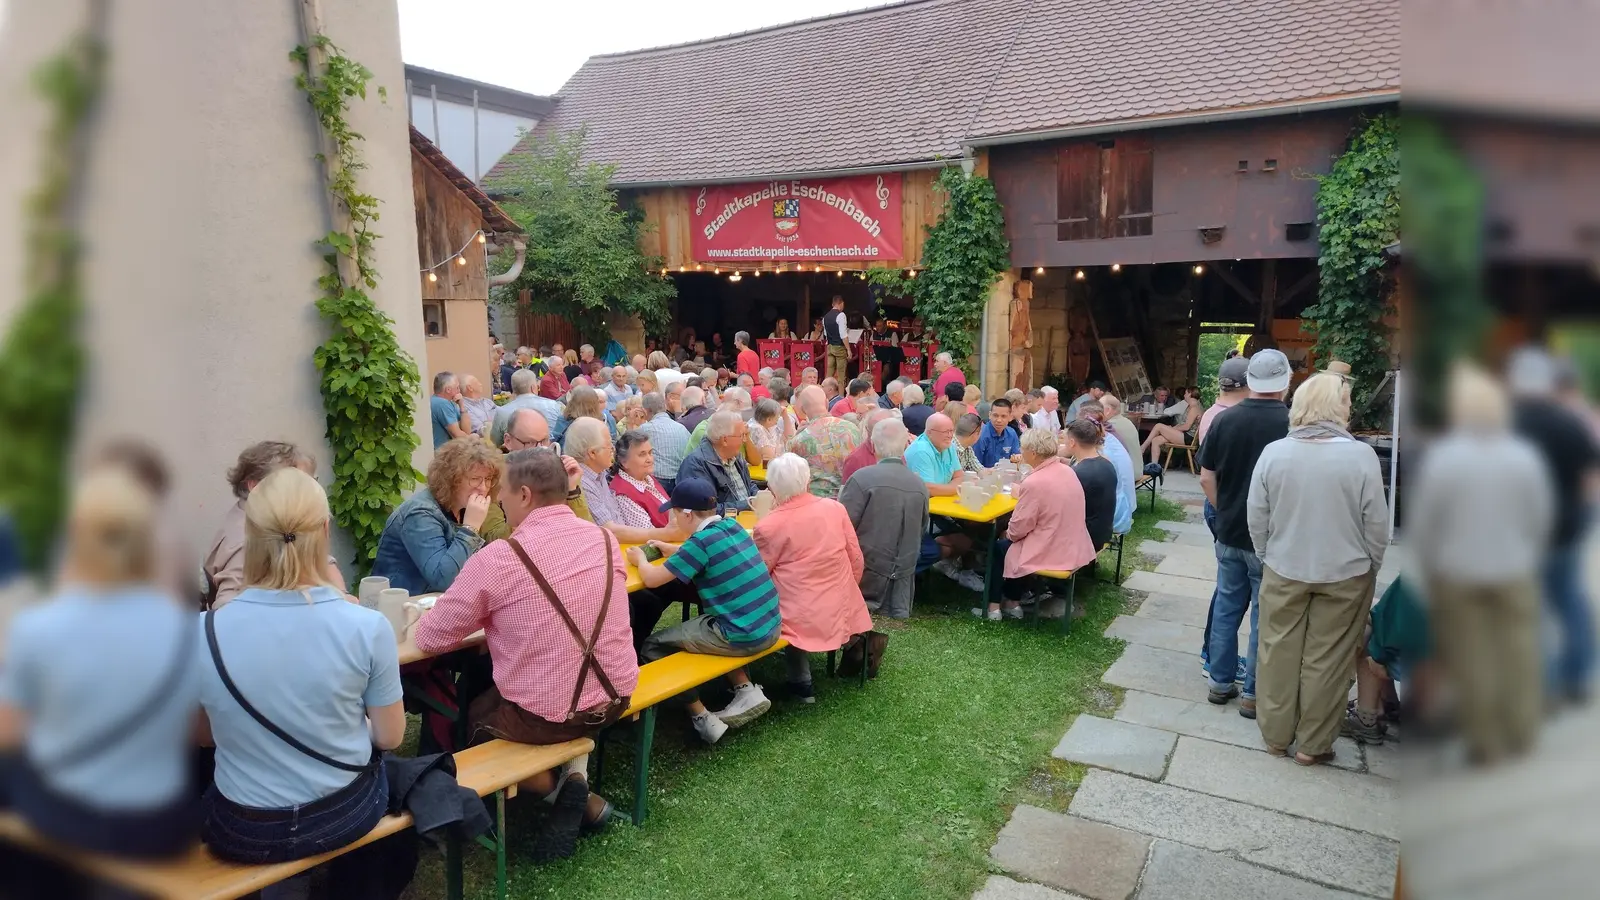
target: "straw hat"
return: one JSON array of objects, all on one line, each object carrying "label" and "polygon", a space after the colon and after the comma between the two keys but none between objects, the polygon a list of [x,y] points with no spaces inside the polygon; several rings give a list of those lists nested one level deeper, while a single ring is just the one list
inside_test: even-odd
[{"label": "straw hat", "polygon": [[1338,375],[1346,377],[1352,375],[1352,367],[1347,363],[1337,359],[1331,359],[1323,370],[1325,373]]}]

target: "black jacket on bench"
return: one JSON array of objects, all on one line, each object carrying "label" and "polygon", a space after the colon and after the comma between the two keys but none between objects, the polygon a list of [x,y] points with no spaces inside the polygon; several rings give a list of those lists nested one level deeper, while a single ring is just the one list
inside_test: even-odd
[{"label": "black jacket on bench", "polygon": [[391,754],[384,761],[389,783],[389,810],[391,814],[405,811],[411,814],[416,832],[442,846],[446,833],[441,829],[453,829],[464,842],[491,831],[492,821],[483,802],[472,789],[460,786],[456,780],[456,767],[452,754],[438,754],[409,758],[398,757]]}]

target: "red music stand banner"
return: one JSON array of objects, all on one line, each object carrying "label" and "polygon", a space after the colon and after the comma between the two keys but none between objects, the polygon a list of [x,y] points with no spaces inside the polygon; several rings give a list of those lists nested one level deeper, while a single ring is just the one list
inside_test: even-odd
[{"label": "red music stand banner", "polygon": [[761,367],[774,369],[787,368],[789,355],[788,348],[789,341],[782,339],[760,339],[756,341]]},{"label": "red music stand banner", "polygon": [[924,360],[920,344],[913,342],[902,342],[899,346],[904,356],[899,375],[910,378],[913,382],[920,382],[923,377]]},{"label": "red music stand banner", "polygon": [[790,340],[790,354],[791,372],[794,384],[798,386],[800,379],[800,372],[809,367],[816,367],[820,369],[819,362],[823,357],[823,341]]}]

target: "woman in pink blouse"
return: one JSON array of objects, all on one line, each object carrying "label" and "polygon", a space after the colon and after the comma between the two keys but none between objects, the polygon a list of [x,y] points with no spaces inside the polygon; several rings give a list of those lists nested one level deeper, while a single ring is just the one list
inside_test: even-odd
[{"label": "woman in pink blouse", "polygon": [[1003,557],[1003,577],[1004,611],[1000,603],[989,602],[985,617],[991,621],[1022,617],[1020,601],[1032,574],[1042,570],[1071,571],[1094,562],[1097,554],[1086,525],[1084,490],[1070,467],[1058,459],[1057,435],[1045,429],[1031,429],[1021,439],[1022,459],[1033,470],[1012,491],[1017,502],[1004,539],[997,541],[995,553],[991,554],[991,565]]},{"label": "woman in pink blouse", "polygon": [[839,649],[856,634],[872,630],[872,620],[859,586],[864,564],[858,540],[846,509],[835,500],[819,498],[809,493],[810,469],[804,458],[785,452],[767,465],[767,482],[777,506],[756,525],[752,535],[778,589],[782,636],[790,645],[785,651],[791,695],[808,704],[814,701],[808,654]]}]

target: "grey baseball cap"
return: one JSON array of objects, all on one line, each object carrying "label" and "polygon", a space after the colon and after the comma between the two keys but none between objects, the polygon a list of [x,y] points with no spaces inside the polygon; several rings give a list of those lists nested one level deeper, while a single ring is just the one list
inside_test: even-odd
[{"label": "grey baseball cap", "polygon": [[1289,386],[1291,378],[1291,369],[1288,359],[1282,352],[1275,349],[1261,349],[1249,358],[1246,373],[1247,384],[1251,391],[1259,393],[1276,393],[1286,390]]},{"label": "grey baseball cap", "polygon": [[1246,376],[1249,365],[1249,358],[1238,356],[1226,360],[1221,364],[1218,377],[1220,389],[1225,391],[1242,389],[1247,386]]}]

